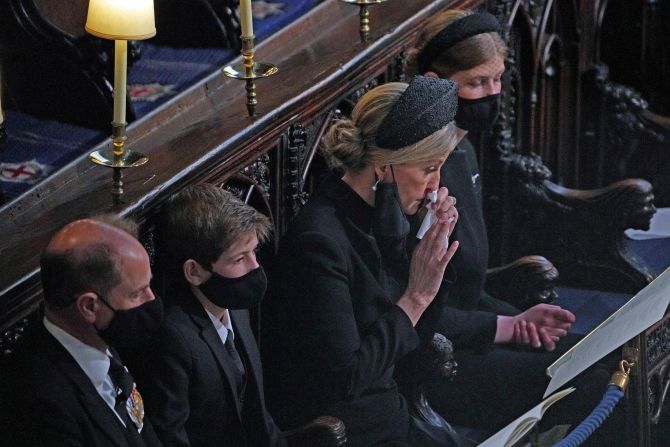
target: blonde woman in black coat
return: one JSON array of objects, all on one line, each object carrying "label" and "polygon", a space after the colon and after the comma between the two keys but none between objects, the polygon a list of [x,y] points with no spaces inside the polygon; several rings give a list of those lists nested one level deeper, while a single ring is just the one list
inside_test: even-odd
[{"label": "blonde woman in black coat", "polygon": [[[446,243],[447,236],[453,231],[458,215],[446,188],[439,188],[440,169],[457,142],[457,132],[452,122],[456,106],[456,85],[450,81],[417,77],[411,84],[391,83],[374,88],[360,99],[351,118],[337,121],[324,138],[323,154],[345,174],[328,177],[297,217],[285,238],[281,241],[274,296],[266,301],[263,344],[267,347],[268,387],[272,411],[280,425],[288,427],[304,423],[319,415],[332,415],[344,420],[349,446],[396,445],[450,445],[442,433],[423,432],[410,418],[405,400],[398,391],[393,375],[396,363],[419,346],[420,339],[415,327],[438,292],[448,263],[458,248],[458,242]],[[408,215],[415,215],[425,206],[428,192],[437,192],[437,200],[432,207],[436,220],[409,259],[405,245],[409,230]]]}]

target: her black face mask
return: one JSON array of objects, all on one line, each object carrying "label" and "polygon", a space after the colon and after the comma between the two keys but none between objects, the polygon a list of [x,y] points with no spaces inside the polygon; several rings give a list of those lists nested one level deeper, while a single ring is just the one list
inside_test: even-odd
[{"label": "her black face mask", "polygon": [[379,182],[376,186],[375,193],[375,203],[372,224],[372,232],[382,255],[389,265],[403,265],[407,259],[406,246],[406,239],[410,229],[410,224],[402,208],[398,191],[398,186],[394,177],[394,181],[390,183]]},{"label": "her black face mask", "polygon": [[498,117],[500,109],[500,94],[495,94],[476,99],[470,99],[458,98],[458,110],[455,118],[456,124],[459,128],[472,132],[481,132],[490,129],[495,123]]},{"label": "her black face mask", "polygon": [[115,309],[100,295],[98,295],[99,299],[110,309],[114,312],[114,316],[107,327],[103,329],[98,329],[99,335],[110,345],[116,348],[133,348],[140,347],[149,340],[152,335],[160,326],[163,320],[163,307],[162,300],[158,297],[141,305],[131,309]]},{"label": "her black face mask", "polygon": [[397,184],[394,180],[392,183],[385,183],[381,182],[376,186],[375,195],[374,218],[373,216],[372,230],[377,240],[382,239],[403,239],[409,234],[410,226],[406,216],[402,208],[399,198]]},{"label": "her black face mask", "polygon": [[248,309],[257,306],[261,301],[266,291],[267,285],[267,278],[263,268],[259,267],[240,277],[236,278],[226,278],[212,271],[209,279],[198,287],[206,297],[214,304],[219,307],[227,309]]}]

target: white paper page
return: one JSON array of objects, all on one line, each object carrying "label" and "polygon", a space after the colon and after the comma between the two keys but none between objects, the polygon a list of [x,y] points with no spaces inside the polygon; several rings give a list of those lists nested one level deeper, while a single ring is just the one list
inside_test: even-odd
[{"label": "white paper page", "polygon": [[593,364],[651,326],[663,317],[670,301],[670,269],[668,269],[624,305],[551,365],[547,369],[547,375],[552,378],[543,396],[546,397]]},{"label": "white paper page", "polygon": [[510,437],[519,426],[525,421],[529,422],[534,420],[534,423],[527,423],[525,430],[518,433],[514,440],[516,442],[536,424],[542,417],[547,408],[575,390],[573,386],[560,392],[548,399],[544,400],[530,410],[519,417],[495,434],[479,445],[479,447],[504,447],[509,440],[510,442]]}]

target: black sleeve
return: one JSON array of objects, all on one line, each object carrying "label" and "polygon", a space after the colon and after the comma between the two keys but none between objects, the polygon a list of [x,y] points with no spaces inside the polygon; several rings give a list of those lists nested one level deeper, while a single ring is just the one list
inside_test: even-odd
[{"label": "black sleeve", "polygon": [[178,328],[167,322],[152,341],[151,348],[146,351],[145,365],[151,372],[151,376],[146,376],[139,390],[145,397],[147,408],[147,416],[151,422],[158,437],[164,445],[175,446],[191,446],[185,427],[190,414],[189,394],[190,386],[190,377],[192,369],[192,360],[189,347]]},{"label": "black sleeve", "polygon": [[441,304],[438,300],[431,304],[417,326],[422,339],[427,340],[434,333],[440,333],[452,341],[456,349],[472,349],[482,351],[490,348],[493,344],[497,327],[497,315],[491,312],[476,310],[465,310]]},{"label": "black sleeve", "polygon": [[486,311],[495,313],[497,315],[501,315],[512,316],[517,315],[522,312],[511,304],[503,300],[501,300],[490,295],[486,291],[482,291],[482,296],[479,302],[480,309]]},{"label": "black sleeve", "polygon": [[85,447],[84,436],[80,428],[68,410],[57,404],[42,402],[22,413],[21,417],[29,420],[18,424],[19,428],[14,434],[18,436],[13,439],[10,434],[11,443],[9,445],[30,447],[39,445],[59,447]]},{"label": "black sleeve", "polygon": [[417,347],[419,342],[418,335],[404,311],[397,306],[389,305],[388,310],[380,315],[374,324],[362,329],[358,327],[354,308],[356,304],[351,294],[351,284],[358,279],[351,270],[351,261],[336,240],[322,233],[305,232],[292,241],[290,255],[282,259],[289,264],[282,267],[284,274],[286,297],[283,305],[288,307],[294,324],[291,331],[300,335],[300,339],[295,341],[293,348],[301,357],[317,367],[307,375],[316,384],[328,383],[329,392],[334,399],[347,400],[356,398],[393,367],[400,358]]}]

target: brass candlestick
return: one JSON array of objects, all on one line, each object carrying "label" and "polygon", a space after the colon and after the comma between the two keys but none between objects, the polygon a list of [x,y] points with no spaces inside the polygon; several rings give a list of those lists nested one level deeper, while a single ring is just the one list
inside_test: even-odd
[{"label": "brass candlestick", "polygon": [[224,74],[229,77],[246,81],[245,89],[247,93],[247,101],[246,106],[250,117],[255,116],[257,103],[255,79],[268,77],[276,73],[278,69],[275,65],[263,62],[254,62],[255,51],[254,42],[255,35],[250,36],[241,36],[241,53],[243,57],[242,63],[233,65],[226,66],[223,70]]},{"label": "brass candlestick", "polygon": [[93,162],[113,169],[113,177],[112,196],[114,206],[120,205],[123,192],[122,169],[143,165],[148,161],[148,157],[134,151],[124,149],[126,139],[127,63],[128,41],[148,39],[156,34],[153,0],[135,0],[131,2],[125,1],[89,0],[87,17],[85,28],[88,33],[101,38],[114,41],[114,84],[113,89],[114,99],[112,129],[112,138],[113,148],[94,152],[89,155],[89,159]]},{"label": "brass candlestick", "polygon": [[126,123],[118,123],[112,122],[113,132],[112,137],[113,149],[106,149],[92,152],[88,158],[93,162],[100,165],[112,168],[113,172],[112,194],[114,206],[118,206],[121,202],[121,197],[123,193],[122,170],[126,168],[138,167],[144,164],[148,161],[148,157],[138,152],[124,148],[125,142],[127,138],[126,133]]},{"label": "brass candlestick", "polygon": [[370,24],[370,13],[369,8],[371,6],[385,2],[387,0],[342,0],[346,3],[360,6],[360,12],[359,14],[360,18],[360,34],[362,43],[368,42],[371,29]]}]

